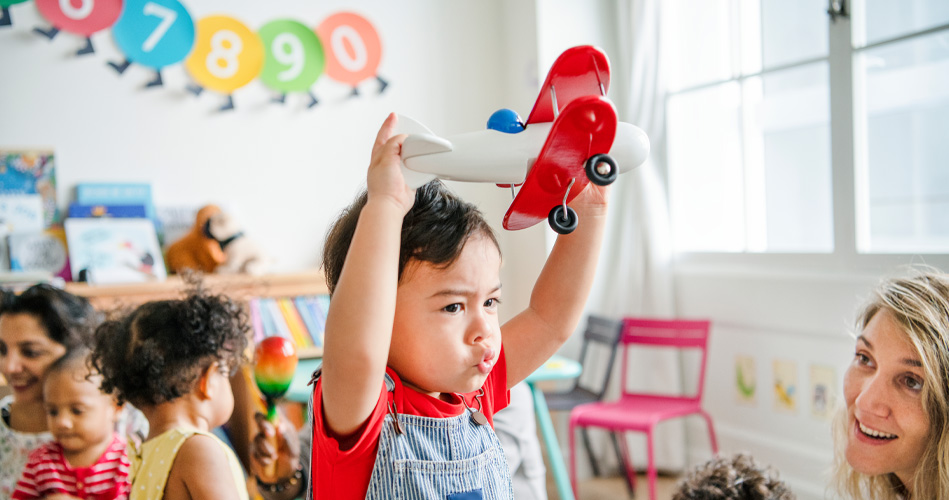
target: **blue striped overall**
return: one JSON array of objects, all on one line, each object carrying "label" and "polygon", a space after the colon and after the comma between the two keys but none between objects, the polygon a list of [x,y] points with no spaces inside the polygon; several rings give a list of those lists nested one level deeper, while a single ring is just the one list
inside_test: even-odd
[{"label": "blue striped overall", "polygon": [[[513,493],[509,469],[499,441],[491,425],[476,425],[467,411],[458,416],[449,418],[431,418],[397,413],[393,400],[395,385],[387,373],[386,380],[389,413],[384,418],[375,462],[366,496],[366,500],[427,500],[434,499],[457,500],[513,500]],[[312,499],[312,494],[308,491],[306,499]]]}]

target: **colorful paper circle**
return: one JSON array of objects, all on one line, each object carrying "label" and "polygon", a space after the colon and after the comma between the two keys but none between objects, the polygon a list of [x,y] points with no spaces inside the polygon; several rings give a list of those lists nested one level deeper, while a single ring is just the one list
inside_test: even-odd
[{"label": "colorful paper circle", "polygon": [[315,29],[322,41],[327,55],[326,72],[329,77],[335,80],[355,86],[363,80],[376,76],[382,53],[380,39],[374,26],[362,16],[349,12],[342,12],[331,15]]},{"label": "colorful paper circle", "polygon": [[112,29],[115,42],[130,61],[152,68],[159,69],[177,63],[186,57],[194,44],[195,36],[195,28],[193,19],[184,6],[177,0],[127,0],[122,15]]},{"label": "colorful paper circle", "polygon": [[300,22],[289,20],[274,20],[260,28],[259,35],[265,51],[265,60],[260,77],[263,83],[273,89],[283,92],[307,91],[324,71],[325,65],[325,56],[322,44],[315,32]]},{"label": "colorful paper circle", "polygon": [[223,93],[228,94],[252,81],[259,73],[263,64],[264,54],[263,47],[258,36],[238,20],[228,16],[211,16],[199,20],[196,26],[196,37],[193,50],[184,65],[192,77],[203,87]]},{"label": "colorful paper circle", "polygon": [[122,11],[122,0],[36,0],[35,3],[42,16],[55,27],[67,32],[78,34],[87,37],[114,24]]}]

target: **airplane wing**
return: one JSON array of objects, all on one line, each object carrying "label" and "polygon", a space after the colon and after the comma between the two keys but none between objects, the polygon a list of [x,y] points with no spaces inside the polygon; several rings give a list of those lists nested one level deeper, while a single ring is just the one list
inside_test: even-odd
[{"label": "airplane wing", "polygon": [[[556,60],[549,71],[536,102],[526,122],[527,125],[537,122],[553,122],[557,113],[563,110],[570,102],[579,97],[588,95],[605,96],[608,90],[610,81],[610,70],[609,61],[604,51],[592,46],[579,46],[564,51]],[[554,109],[555,104],[558,109]]]},{"label": "airplane wing", "polygon": [[[585,188],[589,180],[584,170],[585,161],[593,155],[609,153],[616,134],[617,116],[615,108],[610,101],[597,95],[588,95],[574,100],[564,108],[552,126],[537,159],[530,169],[521,188],[516,195],[503,220],[503,228],[510,230],[524,229],[546,219],[552,208],[564,202],[565,195],[568,203]],[[575,183],[570,186],[571,179]]]}]

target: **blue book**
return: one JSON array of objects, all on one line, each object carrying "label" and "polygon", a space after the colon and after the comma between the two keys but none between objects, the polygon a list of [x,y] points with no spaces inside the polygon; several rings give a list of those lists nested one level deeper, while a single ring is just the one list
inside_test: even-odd
[{"label": "blue book", "polygon": [[160,245],[164,243],[164,234],[153,203],[150,183],[105,183],[83,182],[76,185],[76,203],[80,205],[112,205],[116,206],[129,205],[142,205],[145,209],[145,216],[154,223]]},{"label": "blue book", "polygon": [[82,205],[77,203],[73,203],[69,205],[68,217],[81,218],[104,217],[129,218],[146,218],[147,216],[145,205]]},{"label": "blue book", "polygon": [[322,346],[322,337],[321,339],[322,328],[319,328],[314,318],[306,305],[306,297],[302,296],[298,296],[293,299],[294,306],[304,323],[307,331],[314,345],[318,346]]},{"label": "blue book", "polygon": [[278,334],[277,328],[271,315],[270,309],[266,304],[266,299],[257,299],[264,337],[274,336]]}]

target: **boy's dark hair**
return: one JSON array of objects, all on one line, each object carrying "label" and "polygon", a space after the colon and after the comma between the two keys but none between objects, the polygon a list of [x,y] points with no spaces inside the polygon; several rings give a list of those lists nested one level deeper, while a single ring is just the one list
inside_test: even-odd
[{"label": "boy's dark hair", "polygon": [[[490,239],[500,251],[496,236],[477,207],[464,201],[450,191],[437,179],[417,188],[413,206],[403,218],[398,273],[399,281],[410,258],[438,266],[449,266],[458,258],[470,236],[480,234]],[[368,194],[364,190],[350,206],[345,209],[328,231],[323,251],[323,266],[328,288],[332,295],[338,282],[360,214],[367,202]]]},{"label": "boy's dark hair", "polygon": [[794,496],[784,482],[779,479],[778,473],[771,468],[761,466],[748,454],[737,454],[731,457],[717,457],[692,470],[680,484],[672,500],[794,500]]},{"label": "boy's dark hair", "polygon": [[9,314],[28,314],[34,316],[40,323],[51,340],[64,346],[69,351],[81,345],[88,345],[100,317],[88,300],[47,284],[38,284],[30,287],[19,294],[4,290],[0,299],[0,315]]},{"label": "boy's dark hair", "polygon": [[231,370],[246,362],[245,350],[250,328],[245,311],[239,304],[224,296],[205,293],[200,286],[195,286],[184,299],[157,301],[145,303],[123,318],[104,322],[96,331],[92,365],[103,376],[102,391],[117,396],[121,402],[128,401],[137,406],[149,406],[173,400],[191,392],[203,372],[216,360],[224,368]]},{"label": "boy's dark hair", "polygon": [[90,347],[83,345],[68,351],[62,356],[50,365],[45,374],[48,380],[51,374],[62,372],[77,371],[81,370],[85,374],[89,374],[94,371],[90,362],[90,357],[92,353]]}]

